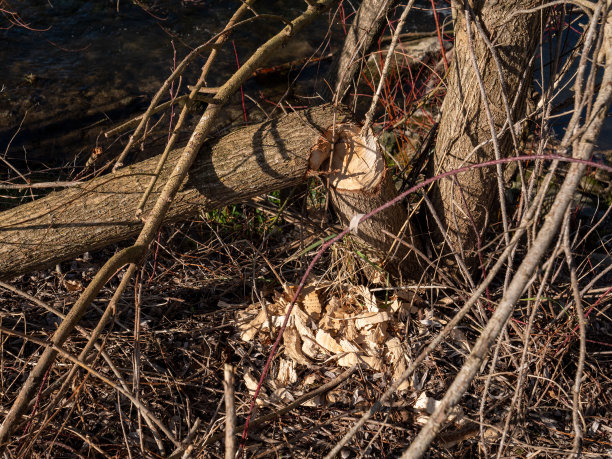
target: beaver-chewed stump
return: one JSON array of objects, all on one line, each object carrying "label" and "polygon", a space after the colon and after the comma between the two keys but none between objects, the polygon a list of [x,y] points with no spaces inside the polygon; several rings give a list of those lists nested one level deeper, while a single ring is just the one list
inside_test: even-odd
[{"label": "beaver-chewed stump", "polygon": [[[359,129],[346,109],[322,106],[297,112],[266,122],[242,128],[205,144],[166,216],[166,222],[192,218],[200,210],[209,210],[244,201],[268,192],[304,183],[312,173],[323,164],[322,154],[331,152],[330,142],[334,123],[338,137],[330,167],[341,172],[332,178],[333,201],[344,223],[348,223],[355,213],[365,213],[397,195],[390,176],[385,172],[384,159],[370,134],[363,143],[358,135]],[[77,257],[81,254],[132,237],[139,232],[143,224],[136,211],[141,196],[148,184],[158,162],[158,156],[64,190],[52,193],[43,198],[0,213],[0,279],[6,279]],[[404,207],[397,205],[361,224],[358,235],[380,254],[391,253],[393,259],[404,258],[406,251],[400,244],[399,250],[388,252],[394,240],[383,234],[382,229],[394,234],[400,234],[407,216]],[[145,219],[182,151],[178,149],[172,152],[161,173],[143,214]]]},{"label": "beaver-chewed stump", "polygon": [[[330,126],[316,144],[311,157],[311,169],[326,168],[330,171],[330,188],[333,206],[344,225],[356,224],[360,217],[385,204],[398,196],[392,175],[385,166],[385,158],[376,138],[370,130],[363,134],[360,125],[353,123],[343,123]],[[394,274],[402,274],[412,278],[418,275],[419,265],[414,249],[420,249],[413,227],[409,221],[407,208],[403,203],[399,202],[386,208],[359,224],[353,231],[361,241],[365,242],[368,255],[372,261]]]}]

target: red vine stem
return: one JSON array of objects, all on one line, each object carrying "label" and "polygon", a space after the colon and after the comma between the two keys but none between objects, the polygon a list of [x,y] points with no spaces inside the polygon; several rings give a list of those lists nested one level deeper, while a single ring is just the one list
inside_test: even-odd
[{"label": "red vine stem", "polygon": [[434,0],[431,0],[431,3],[436,26],[436,29],[440,46],[446,72],[448,72],[448,64],[445,52],[444,45],[441,33],[438,16]]}]

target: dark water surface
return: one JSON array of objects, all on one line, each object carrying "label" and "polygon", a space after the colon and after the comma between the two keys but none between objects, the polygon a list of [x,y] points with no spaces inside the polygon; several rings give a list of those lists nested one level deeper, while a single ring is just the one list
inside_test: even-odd
[{"label": "dark water surface", "polygon": [[[122,0],[12,0],[4,6],[19,15],[0,17],[0,63],[0,145],[3,151],[10,142],[9,159],[20,163],[27,157],[27,166],[37,168],[36,164],[57,165],[65,163],[80,152],[84,155],[101,139],[100,134],[119,122],[144,110],[153,94],[178,62],[194,47],[208,40],[225,25],[240,3],[226,0]],[[264,19],[235,30],[217,60],[208,82],[211,87],[220,84],[237,68],[236,57],[242,64],[261,43],[279,30],[283,24],[276,19]],[[312,55],[328,34],[330,17],[320,19],[275,56],[274,64]],[[254,4],[258,13],[281,14],[292,19],[304,10],[305,2],[286,0],[260,0]],[[289,79],[286,74],[278,81],[250,81],[244,89],[264,106],[271,92],[282,94]],[[435,26],[431,12],[417,9],[410,13],[407,30],[430,30]],[[195,81],[206,56],[202,56],[185,74],[181,94],[186,92],[185,85]],[[311,68],[305,79],[311,78],[302,91],[306,95],[314,79],[323,72],[327,64],[323,62],[320,67]],[[612,148],[612,130],[609,121],[600,142],[602,148]],[[344,34],[344,27],[337,23],[331,32],[338,44]],[[238,97],[232,114],[234,118],[239,116],[242,108]],[[429,9],[429,1],[421,0],[416,5]],[[345,5],[345,12],[350,13],[350,6]],[[253,103],[247,100],[247,106],[254,107]]]},{"label": "dark water surface", "polygon": [[[129,1],[23,0],[11,2],[10,7],[18,16],[5,16],[2,22],[0,57],[3,67],[0,77],[0,142],[4,148],[22,122],[21,132],[13,141],[12,148],[26,146],[31,158],[51,160],[54,155],[63,156],[61,138],[67,146],[71,131],[104,121],[106,125],[144,108],[151,96],[170,73],[175,62],[179,62],[191,49],[209,39],[225,25],[240,3],[233,1],[202,1],[196,2],[162,1],[133,2]],[[237,67],[234,45],[238,59],[243,62],[259,43],[278,31],[283,24],[277,20],[260,20],[247,27],[236,29],[210,74],[210,85],[217,85]],[[289,17],[295,17],[304,7],[303,2],[280,1],[258,4],[258,13],[282,12]],[[313,51],[312,45],[323,38],[326,25],[321,20],[321,26],[302,38],[302,51]],[[205,57],[199,59],[185,74],[185,82],[194,82]],[[47,147],[47,152],[40,151],[39,141]],[[58,141],[48,140],[56,135],[60,136]]]}]

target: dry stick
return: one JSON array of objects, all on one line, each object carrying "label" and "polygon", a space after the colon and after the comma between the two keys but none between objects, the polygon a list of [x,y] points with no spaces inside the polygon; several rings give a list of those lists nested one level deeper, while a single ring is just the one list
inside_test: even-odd
[{"label": "dry stick", "polygon": [[[553,268],[553,263],[549,263],[546,269],[540,284],[524,335],[524,341],[520,364],[518,369],[519,373],[512,400],[507,413],[503,431],[499,443],[497,459],[500,459],[512,418],[512,414],[515,407],[524,388],[524,384],[525,374],[528,368],[527,360],[531,336],[531,331],[536,317],[536,313],[539,309],[543,295],[545,286],[549,279]],[[553,253],[552,258],[556,256],[560,243],[559,239]],[[481,422],[481,437],[484,437],[483,427]],[[481,419],[482,423],[485,420]]]},{"label": "dry stick", "polygon": [[[123,162],[129,151],[139,137],[147,122],[156,109],[159,101],[163,95],[167,91],[171,84],[178,76],[182,74],[184,70],[191,61],[197,57],[200,53],[209,49],[213,49],[214,45],[210,44],[215,37],[216,39],[219,34],[206,43],[197,47],[193,51],[188,54],[174,71],[162,85],[153,98],[147,110],[142,116],[136,129],[129,139],[128,143],[124,148],[122,152],[117,159],[115,164],[113,167],[113,172],[123,166]],[[220,33],[225,33],[225,30]]]},{"label": "dry stick", "polygon": [[591,20],[591,14],[594,8],[594,3],[589,0],[554,0],[556,1],[547,2],[539,6],[517,10],[515,10],[512,14],[508,16],[507,22],[508,22],[518,15],[522,14],[526,14],[533,13],[539,11],[558,5],[563,5],[572,4],[582,8]]},{"label": "dry stick", "polygon": [[[609,265],[596,275],[580,292],[581,296],[584,296],[595,284],[599,279],[605,275],[611,270],[612,270],[612,264],[609,264]],[[556,320],[561,316],[557,316]]]},{"label": "dry stick", "polygon": [[66,430],[80,438],[84,443],[86,443],[103,457],[106,459],[112,459],[112,457],[106,453],[103,449],[93,442],[89,435],[89,434],[81,432],[72,427],[66,427]]},{"label": "dry stick", "polygon": [[[85,361],[86,356],[90,351],[105,328],[108,322],[117,309],[117,305],[120,299],[128,285],[131,278],[136,272],[138,265],[132,262],[124,274],[119,286],[115,291],[111,299],[87,343],[79,355],[79,359]],[[65,378],[56,400],[59,400],[69,387],[78,370],[78,366],[74,365],[68,374]],[[151,422],[147,416],[143,416],[148,426],[150,427],[157,442],[158,448],[163,452],[163,446],[155,429]],[[224,30],[226,31],[231,29],[238,18],[238,12],[244,12],[244,8],[240,8],[232,17]]]},{"label": "dry stick", "polygon": [[[96,341],[102,331],[103,327],[100,327],[100,323],[106,323],[103,317],[92,334],[89,334],[86,330],[79,326],[74,327],[88,339],[88,343],[80,354],[78,359],[85,362],[85,357],[94,345],[111,369],[125,390],[129,390],[128,386],[121,374],[114,364],[109,356]],[[46,303],[9,284],[0,281],[0,287],[4,288],[23,297],[60,318],[65,319],[65,315]],[[47,412],[52,411],[62,399],[64,394],[69,387],[78,366],[74,365],[68,375],[63,379],[63,383],[59,391],[51,402],[46,408]],[[152,432],[160,450],[163,451],[163,443],[161,443],[160,437],[150,419],[145,415],[143,415]],[[53,391],[61,380],[58,380],[42,392],[41,397],[44,397]],[[105,314],[115,309],[112,299]],[[42,424],[45,425],[54,415],[45,419]],[[26,409],[31,409],[34,401],[33,399]],[[30,441],[35,441],[36,437]]]},{"label": "dry stick", "polygon": [[[101,288],[114,274],[117,269],[128,263],[137,262],[144,254],[148,246],[154,238],[165,215],[187,174],[189,169],[212,127],[214,121],[223,107],[219,104],[212,104],[206,110],[200,119],[169,178],[144,225],[138,238],[133,246],[123,250],[111,258],[101,269],[73,307],[54,335],[53,344],[60,346],[65,341]],[[221,103],[226,103],[234,92],[246,81],[252,72],[261,61],[267,58],[290,38],[311,22],[330,6],[336,0],[321,0],[313,6],[309,6],[304,13],[293,20],[291,26],[287,26],[258,49],[251,57],[220,89],[217,96]],[[28,377],[0,428],[0,448],[6,444],[14,425],[24,412],[29,402],[35,395],[46,372],[56,358],[57,351],[54,347],[48,347]],[[127,273],[134,271],[131,265],[122,282],[128,279]]]},{"label": "dry stick", "polygon": [[[423,199],[427,206],[436,224],[440,230],[442,234],[443,238],[449,247],[452,248],[452,246],[448,233],[444,227],[430,199],[428,198],[426,193],[423,194]],[[456,261],[465,280],[473,289],[475,285],[473,279],[467,267],[464,262],[464,258],[458,253],[454,250],[451,251]]]},{"label": "dry stick", "polygon": [[[575,109],[566,129],[566,133],[564,140],[568,137],[568,133],[573,135],[578,129],[578,125],[582,116],[582,109],[584,108],[586,96],[583,92],[582,87],[584,77],[587,67],[587,63],[589,59],[589,52],[595,38],[597,28],[596,26],[602,10],[603,3],[599,2],[596,9],[593,14],[591,19],[584,43],[581,57],[579,63],[574,86],[575,90]],[[607,53],[612,53],[612,43],[608,43]],[[607,26],[604,32],[607,35],[612,32],[608,32],[609,26]],[[605,92],[608,88],[605,87],[602,80],[602,87]],[[607,63],[610,64],[610,57],[607,56]],[[588,125],[584,122],[583,129]],[[609,41],[612,37],[607,37]]]},{"label": "dry stick", "polygon": [[566,224],[563,240],[563,247],[570,272],[570,278],[571,284],[579,326],[580,345],[579,348],[579,359],[577,365],[575,379],[572,391],[573,398],[572,415],[574,431],[574,436],[572,453],[576,458],[580,457],[582,447],[583,429],[583,421],[580,408],[580,388],[583,377],[584,366],[586,351],[586,335],[585,318],[582,304],[581,295],[579,290],[575,264],[573,259],[569,237],[570,228],[569,221],[570,213],[566,212],[565,220]]},{"label": "dry stick", "polygon": [[[413,245],[408,243],[394,234],[384,229],[380,229],[384,234],[394,240],[395,244],[402,245],[408,249],[414,251],[415,255],[423,260],[429,267],[433,268],[433,271],[435,274],[436,266],[426,255]],[[438,273],[443,280],[447,282],[449,286],[453,284],[448,275],[439,270]],[[371,291],[375,291],[377,289],[371,289]]]},{"label": "dry stick", "polygon": [[[358,365],[354,365],[342,373],[332,380],[324,384],[310,392],[296,399],[295,401],[280,409],[271,413],[258,417],[250,422],[250,426],[256,426],[277,418],[300,406],[304,403],[320,394],[322,394],[347,381],[350,376],[354,373]],[[220,440],[224,437],[224,433],[219,433],[208,438],[201,446],[205,446]],[[235,431],[239,431],[245,428],[246,424],[238,425]],[[176,457],[174,452],[168,459],[173,459]]]},{"label": "dry stick", "polygon": [[[118,392],[125,396],[141,410],[146,413],[169,438],[173,439],[173,435],[146,407],[140,403],[138,399],[108,378],[77,358],[57,344],[12,330],[0,326],[0,332],[11,336],[15,336],[47,348],[48,349],[53,349],[55,353],[59,354],[63,357],[78,365],[88,372],[108,385]],[[174,439],[173,442],[177,447],[181,444]]]},{"label": "dry stick", "polygon": [[[505,295],[486,326],[462,368],[426,425],[420,432],[409,448],[403,453],[402,458],[421,458],[437,434],[441,429],[451,410],[459,401],[476,374],[492,343],[497,337],[513,310],[515,304],[524,290],[562,222],[563,217],[584,172],[586,168],[584,164],[572,164],[542,227],[535,240],[533,248],[527,253],[510,284]],[[608,64],[603,75],[602,88],[594,104],[594,114],[588,122],[589,127],[580,140],[575,142],[574,155],[580,159],[586,159],[591,155],[612,98],[612,55],[612,23],[605,26],[606,40],[606,60]]]},{"label": "dry stick", "polygon": [[[137,263],[131,263],[125,273],[118,287],[115,291],[104,312],[88,339],[88,341],[82,350],[79,355],[79,360],[86,362],[86,357],[94,346],[98,348],[97,340],[104,330],[109,320],[116,313],[118,301],[127,287],[132,276],[138,267]],[[62,398],[65,393],[70,387],[72,381],[78,371],[79,366],[75,364],[64,378],[62,385],[47,409],[52,411]],[[165,451],[159,434],[154,424],[146,412],[139,411],[150,429],[160,452]],[[128,385],[123,378],[121,374],[107,354],[103,352],[102,356],[118,379],[125,390],[129,391]],[[46,395],[49,390],[46,390],[42,396]],[[137,410],[141,405],[136,405]],[[49,389],[53,389],[52,385]]]},{"label": "dry stick", "polygon": [[0,156],[0,160],[8,167],[20,177],[21,177],[27,185],[28,181],[18,169],[13,166],[10,162],[5,159],[7,155],[10,147],[13,141],[19,133],[28,113],[27,109],[17,129],[9,141],[7,145],[5,150],[4,155]]},{"label": "dry stick", "polygon": [[[115,127],[104,133],[107,138],[120,133],[138,124],[145,116],[145,114],[141,114]],[[168,108],[172,105],[189,99],[189,94],[185,94],[160,104],[154,107],[149,115],[152,115]],[[195,99],[208,103],[210,103],[215,99],[204,96],[201,91]],[[214,88],[214,93],[216,93],[217,88]]]},{"label": "dry stick", "polygon": [[[197,57],[201,53],[207,50],[216,50],[217,44],[211,44],[212,42],[235,28],[249,23],[265,15],[260,15],[236,23],[230,28],[226,28],[214,36],[207,42],[197,47],[188,54],[163,84],[152,99],[148,109],[142,116],[138,125],[135,131],[130,137],[128,143],[118,158],[113,169],[114,172],[123,165],[123,161],[131,148],[140,135],[151,115],[155,112],[158,102],[168,89],[174,80],[181,75],[189,63]],[[170,105],[173,102],[169,101]]]},{"label": "dry stick", "polygon": [[235,436],[236,426],[236,415],[234,403],[235,370],[233,366],[226,363],[224,367],[224,379],[223,383],[226,415],[225,428],[225,459],[235,459],[236,451],[236,440]]},{"label": "dry stick", "polygon": [[183,445],[172,454],[180,454],[180,452],[185,451],[183,455],[184,459],[188,457],[193,447],[191,443],[196,434],[201,422],[200,418],[196,418],[185,439],[180,443]]},{"label": "dry stick", "polygon": [[[581,246],[594,231],[598,228],[599,228],[602,223],[606,221],[609,215],[612,210],[612,206],[608,206],[608,207],[601,217],[599,219],[588,231],[581,239],[580,242],[578,242],[577,246]],[[585,290],[584,289],[581,291],[581,295],[584,295]]]},{"label": "dry stick", "polygon": [[[138,400],[140,397],[140,372],[141,368],[140,351],[140,321],[141,304],[142,280],[144,268],[144,263],[139,273],[136,277],[134,288],[135,289],[134,308],[133,344],[132,361],[133,368],[132,383],[132,391]],[[137,415],[137,431],[140,443],[141,453],[145,456],[145,451],[142,424],[142,418],[139,412]],[[166,452],[162,450],[162,455]]]},{"label": "dry stick", "polygon": [[380,77],[379,83],[366,116],[364,124],[360,135],[365,136],[371,126],[373,117],[384,83],[389,71],[391,60],[394,55],[395,49],[397,45],[399,37],[406,21],[407,16],[411,9],[414,3],[414,0],[410,0],[403,11],[392,39]]},{"label": "dry stick", "polygon": [[[215,44],[210,45],[212,41],[226,34],[231,30],[239,26],[245,25],[255,20],[267,18],[279,19],[284,23],[289,23],[285,19],[276,15],[260,14],[256,16],[233,24],[233,27],[227,27],[204,44],[199,46],[187,55],[154,96],[146,112],[139,118],[140,122],[134,133],[129,139],[128,143],[118,158],[113,170],[114,172],[123,165],[123,161],[131,148],[142,132],[143,129],[153,113],[157,112],[157,104],[162,96],[169,88],[171,83],[182,74],[186,66],[202,52],[209,49],[214,51],[219,47]],[[247,1],[243,1],[243,6],[247,5],[251,0]],[[171,105],[173,101],[166,102]],[[223,100],[222,104],[226,103]]]},{"label": "dry stick", "polygon": [[[335,77],[335,89],[333,93],[333,104],[343,101],[358,71],[358,54],[365,55],[375,39],[376,31],[382,28],[383,18],[394,3],[394,0],[371,0],[362,2],[355,15],[348,33],[344,41],[342,50],[336,62],[333,63],[329,75]],[[324,96],[329,87],[325,87],[322,90]],[[376,11],[373,17],[372,11]]]},{"label": "dry stick", "polygon": [[[548,131],[547,127],[549,123],[550,113],[552,109],[552,103],[555,98],[550,96],[553,89],[549,88],[542,96],[541,100],[546,101],[544,111],[541,120],[541,125],[540,129],[541,135],[547,135]],[[539,161],[536,163],[528,185],[528,190],[526,196],[526,200],[529,200],[537,183],[540,174],[539,172],[542,166]],[[529,244],[535,236],[536,227],[534,225],[533,234],[530,234],[528,240],[528,250],[531,246]],[[540,142],[538,146],[538,153],[543,153],[545,146],[545,142]],[[539,221],[540,210],[536,215],[536,221]],[[543,65],[541,62],[541,75],[544,75]],[[542,47],[542,37],[540,37],[540,47]],[[540,53],[540,59],[542,60],[542,53]],[[542,197],[541,208],[543,204],[543,199]],[[552,166],[556,169],[556,164]],[[540,33],[542,34],[541,28]]]},{"label": "dry stick", "polygon": [[[540,137],[543,138],[548,134],[547,128],[552,101],[547,90],[541,97],[541,100],[548,101],[542,117],[540,128]],[[525,196],[526,201],[530,199],[535,188],[538,180],[541,174],[541,163],[536,160],[528,185],[528,191],[526,197]],[[544,79],[543,49],[543,18],[544,12],[540,12],[539,42],[538,45],[540,49],[539,57],[540,61],[540,77]],[[532,245],[532,241],[536,236],[537,226],[534,225],[533,229],[528,235],[526,247],[527,250],[531,249]],[[538,145],[538,154],[542,153],[546,142],[540,141]],[[535,221],[538,222],[540,212],[537,212]],[[542,80],[541,88],[544,88],[544,83]]]},{"label": "dry stick", "polygon": [[[177,140],[179,131],[182,127],[189,111],[189,103],[197,98],[200,89],[204,84],[210,70],[219,50],[229,37],[229,32],[225,32],[220,35],[215,42],[215,47],[211,52],[204,66],[195,86],[192,88],[187,100],[181,111],[179,118],[165,147],[164,151],[160,157],[158,163],[151,179],[139,202],[136,212],[137,216],[141,214],[163,168],[166,162],[172,148]],[[250,9],[250,5],[256,0],[249,0],[244,2],[240,8],[232,16],[224,30],[230,30],[243,14]]]},{"label": "dry stick", "polygon": [[[408,450],[403,453],[402,458],[420,458],[425,452],[433,439],[441,429],[452,408],[456,405],[478,371],[487,353],[492,342],[496,339],[513,310],[514,305],[522,293],[553,237],[585,168],[583,165],[572,165],[565,181],[558,195],[555,203],[535,241],[533,249],[528,253],[509,286],[506,294],[495,311],[474,347],[472,352],[438,407],[427,424],[421,431]],[[581,153],[592,151],[592,144],[588,147],[583,144]]]},{"label": "dry stick", "polygon": [[54,182],[40,182],[36,183],[16,184],[0,184],[0,189],[9,190],[34,189],[62,188],[74,187],[75,186],[82,185],[82,182],[78,181],[58,181]]},{"label": "dry stick", "polygon": [[502,341],[501,336],[499,336],[490,365],[489,373],[485,382],[484,388],[480,397],[481,398],[479,410],[480,439],[479,449],[484,456],[485,457],[490,457],[485,436],[484,424],[484,410],[491,381],[496,368]]},{"label": "dry stick", "polygon": [[[590,17],[589,27],[583,44],[582,51],[576,74],[574,85],[575,96],[574,97],[574,111],[566,129],[566,134],[562,141],[560,151],[565,152],[569,145],[582,134],[588,123],[584,123],[583,127],[578,126],[582,115],[586,98],[582,88],[584,76],[586,71],[589,52],[595,38],[596,26],[604,4],[600,2],[594,12]],[[547,122],[552,102],[552,97],[548,104],[546,112],[542,122]],[[537,174],[533,173],[531,178],[530,189],[536,181]],[[536,217],[536,222],[539,218],[539,213]],[[542,151],[542,144],[539,151]]]},{"label": "dry stick", "polygon": [[[363,450],[363,453],[361,457],[368,457],[373,443],[379,436],[382,432],[384,428],[388,426],[391,427],[395,427],[391,424],[388,424],[388,420],[391,413],[387,413],[377,432],[376,433],[371,439]],[[372,421],[370,422],[374,422],[376,421]]]}]

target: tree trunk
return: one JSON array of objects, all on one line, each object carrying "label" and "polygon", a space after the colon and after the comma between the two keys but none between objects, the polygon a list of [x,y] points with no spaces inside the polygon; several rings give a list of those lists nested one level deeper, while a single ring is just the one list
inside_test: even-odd
[{"label": "tree trunk", "polygon": [[[318,169],[328,157],[330,149],[319,151],[323,133],[329,132],[335,122],[359,132],[359,127],[345,109],[335,110],[329,105],[293,113],[268,122],[239,129],[221,138],[205,144],[167,215],[166,222],[190,218],[200,210],[209,210],[244,201],[261,194],[306,182],[309,171]],[[0,279],[6,279],[52,265],[138,234],[144,223],[135,214],[141,194],[146,188],[158,161],[156,157],[74,187],[50,194],[44,198],[0,213]],[[344,222],[355,213],[365,213],[396,195],[390,176],[384,175],[384,160],[379,149],[373,148],[371,161],[378,165],[371,182],[353,186],[346,198],[359,201],[360,205],[349,205],[338,199],[338,212]],[[407,217],[401,205],[395,207],[359,226],[359,235],[378,253],[388,252],[393,240],[383,235],[382,228],[396,235]],[[155,201],[181,150],[171,153],[145,209],[145,217]],[[332,174],[332,192],[336,184],[343,194],[342,180],[336,180]],[[344,164],[361,160],[352,155]],[[395,254],[405,254],[407,249],[400,247]],[[332,139],[323,139],[323,144]]]},{"label": "tree trunk", "polygon": [[[517,100],[512,114],[513,123],[521,118],[525,110],[525,100],[530,87],[532,71],[525,72],[539,39],[540,12],[511,16],[518,10],[532,7],[539,3],[533,0],[521,0],[517,2],[487,2],[480,0],[471,3],[473,12],[499,55],[505,86],[501,85],[494,57],[471,20],[472,40],[478,67],[491,111],[496,133],[500,132],[506,120],[506,116],[502,94],[504,87],[511,107],[516,96]],[[491,138],[491,132],[469,46],[463,2],[455,1],[453,7],[456,14],[455,31],[455,51],[448,83],[448,91],[444,101],[433,165],[435,175],[469,164],[481,163],[495,158],[494,147],[490,143],[469,156],[477,145]],[[475,262],[474,252],[487,220],[490,222],[498,217],[493,214],[498,203],[497,180],[495,168],[483,168],[458,175],[456,181],[449,179],[439,181],[433,191],[432,200],[453,245],[452,251],[463,252],[468,262]],[[512,151],[512,138],[507,132],[499,141],[501,157],[509,156]],[[521,79],[527,80],[519,91]]]},{"label": "tree trunk", "polygon": [[[157,157],[92,180],[76,187],[53,193],[43,198],[0,213],[0,279],[6,279],[60,262],[138,234],[143,225],[141,220],[136,217],[136,209],[141,195],[146,188],[158,161]],[[305,182],[309,168],[310,150],[321,133],[334,123],[334,109],[328,105],[299,112],[271,121],[243,128],[206,144],[192,168],[188,178],[167,214],[166,221],[186,219],[196,215],[199,209],[209,210],[245,200],[264,193]],[[171,153],[145,209],[145,217],[155,201],[181,150]],[[338,111],[337,122],[347,122],[351,116],[345,111]]]},{"label": "tree trunk", "polygon": [[334,95],[338,94],[338,101],[342,101],[349,87],[367,61],[366,53],[380,34],[385,23],[387,13],[396,0],[364,0],[356,13],[338,58],[334,60],[328,74],[328,78],[320,83],[317,89],[321,96],[327,101],[331,101]]},{"label": "tree trunk", "polygon": [[[362,136],[360,126],[353,124],[338,124],[324,134],[315,151],[324,157],[331,156],[331,164],[328,169],[337,172],[331,176],[330,184],[332,203],[344,226],[355,225],[360,217],[390,201],[398,195],[392,176],[385,166],[385,159],[371,130]],[[410,248],[420,248],[412,231],[406,206],[401,202],[383,210],[358,225],[352,232],[367,245],[366,251],[373,261],[397,276],[403,274],[411,278],[418,277],[418,260]],[[331,141],[335,137],[333,155],[331,155]],[[405,244],[399,242],[400,238]]]}]

